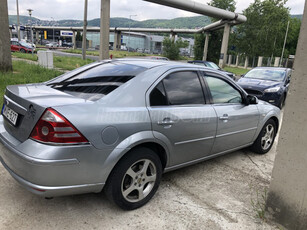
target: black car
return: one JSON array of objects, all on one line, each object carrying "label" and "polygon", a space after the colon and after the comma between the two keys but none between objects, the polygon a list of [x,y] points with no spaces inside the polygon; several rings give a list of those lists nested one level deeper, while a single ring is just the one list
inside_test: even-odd
[{"label": "black car", "polygon": [[238,81],[238,83],[248,94],[253,95],[276,106],[277,106],[281,109],[285,103],[288,91],[290,80],[292,70],[288,68],[270,67],[258,67],[251,70],[240,78]]},{"label": "black car", "polygon": [[236,80],[235,74],[231,72],[226,71],[222,69],[217,65],[213,62],[207,61],[193,60],[195,61],[188,61],[188,63],[199,65],[206,66],[206,67],[221,71],[227,75],[234,80]]}]

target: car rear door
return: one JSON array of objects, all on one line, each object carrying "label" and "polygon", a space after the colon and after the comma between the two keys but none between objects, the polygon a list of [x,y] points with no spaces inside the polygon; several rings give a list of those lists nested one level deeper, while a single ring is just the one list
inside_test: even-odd
[{"label": "car rear door", "polygon": [[172,166],[183,164],[208,156],[211,152],[216,132],[217,122],[216,114],[212,105],[206,104],[199,74],[196,70],[178,70],[165,73],[148,91],[147,96],[148,109],[150,114],[152,124],[152,128],[154,136],[167,144],[171,153],[170,160]]},{"label": "car rear door", "polygon": [[223,152],[246,146],[252,143],[254,137],[256,132],[259,120],[259,111],[257,105],[246,105],[245,101],[245,97],[241,89],[232,82],[217,74],[203,72],[204,76],[203,76],[209,92],[211,96],[211,102],[215,110],[217,117],[217,131],[214,145],[212,150],[212,154],[222,153]]}]

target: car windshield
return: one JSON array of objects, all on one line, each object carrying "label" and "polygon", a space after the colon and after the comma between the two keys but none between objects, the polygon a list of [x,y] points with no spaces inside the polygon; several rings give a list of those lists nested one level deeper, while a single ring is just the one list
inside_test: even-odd
[{"label": "car windshield", "polygon": [[31,44],[27,43],[23,41],[18,42],[21,43],[19,44],[25,47],[28,48],[32,49],[30,48],[32,48]]},{"label": "car windshield", "polygon": [[265,80],[276,81],[280,82],[284,80],[285,74],[286,73],[285,70],[269,69],[254,69],[250,71],[244,76],[245,78],[256,79]]},{"label": "car windshield", "polygon": [[219,66],[218,67],[215,63],[211,62],[207,62],[207,66],[212,68],[216,70],[219,70],[220,69]]}]

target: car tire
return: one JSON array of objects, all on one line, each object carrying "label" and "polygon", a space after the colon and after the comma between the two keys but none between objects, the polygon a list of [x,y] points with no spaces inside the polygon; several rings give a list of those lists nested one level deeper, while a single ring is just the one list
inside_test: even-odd
[{"label": "car tire", "polygon": [[111,173],[107,181],[105,188],[105,192],[108,198],[121,208],[125,210],[132,210],[140,207],[144,205],[153,197],[159,186],[162,174],[162,165],[159,157],[154,151],[148,148],[141,147],[132,150],[120,160]]},{"label": "car tire", "polygon": [[20,49],[21,54],[22,53],[26,53],[26,50],[22,49]]},{"label": "car tire", "polygon": [[275,121],[271,119],[269,119],[265,124],[262,129],[257,138],[251,147],[251,150],[256,153],[260,154],[264,154],[268,152],[269,152],[272,147],[276,136],[277,130],[276,131],[277,127]]}]

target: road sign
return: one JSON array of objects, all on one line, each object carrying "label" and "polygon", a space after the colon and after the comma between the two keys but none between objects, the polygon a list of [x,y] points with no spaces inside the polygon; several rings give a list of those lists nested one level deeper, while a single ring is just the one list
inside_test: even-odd
[{"label": "road sign", "polygon": [[73,31],[65,31],[61,30],[60,32],[60,36],[67,37],[72,37],[73,35]]}]

